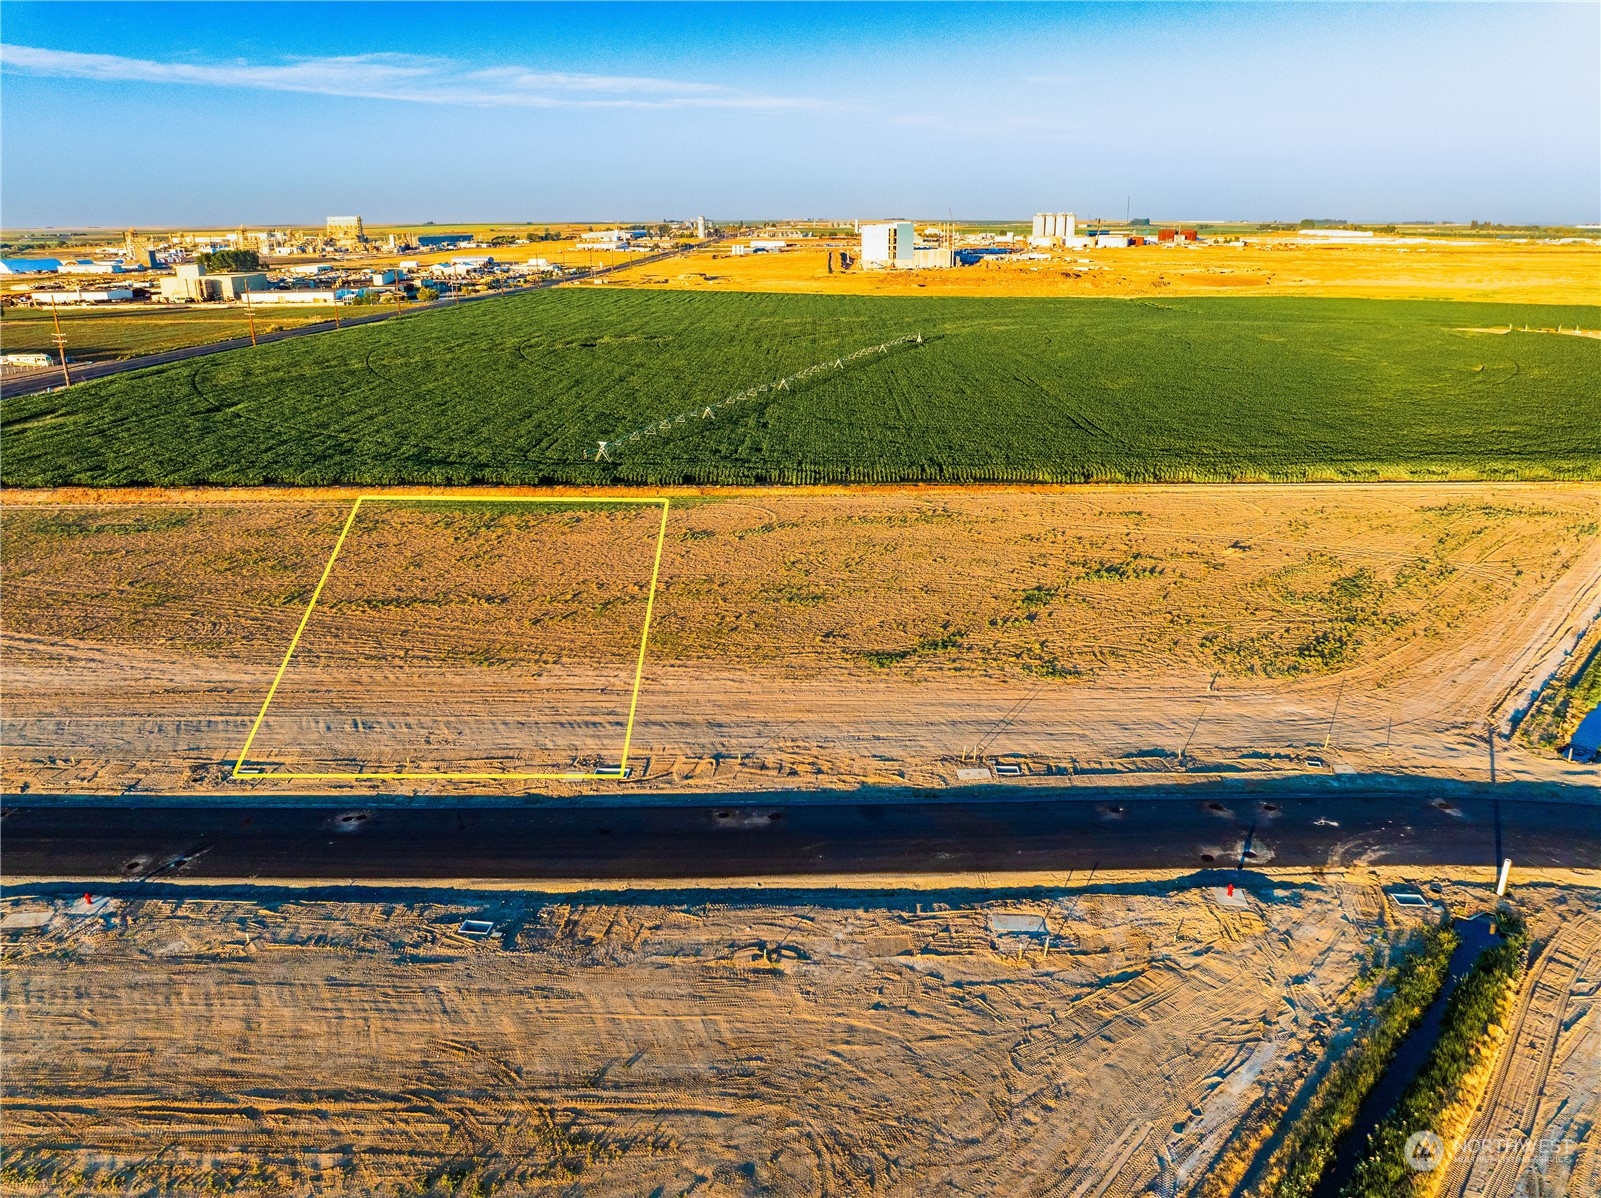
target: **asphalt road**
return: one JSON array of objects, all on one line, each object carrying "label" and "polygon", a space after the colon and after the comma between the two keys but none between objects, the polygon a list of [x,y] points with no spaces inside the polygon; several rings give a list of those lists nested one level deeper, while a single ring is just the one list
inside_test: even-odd
[{"label": "asphalt road", "polygon": [[1482,798],[1332,794],[1310,797],[960,802],[773,805],[732,799],[722,806],[517,808],[165,807],[10,806],[0,824],[0,877],[101,880],[256,879],[706,879],[782,875],[1178,868],[1230,870],[1353,862],[1493,868],[1504,855],[1520,866],[1601,867],[1601,806]]},{"label": "asphalt road", "polygon": [[[574,275],[503,290],[466,296],[451,296],[427,303],[410,303],[405,309],[344,319],[337,324],[330,320],[258,335],[257,342],[262,344],[318,334],[413,315],[422,312],[547,289],[574,280]],[[69,363],[73,384],[113,375],[249,347],[252,341],[247,337],[181,348],[129,359],[81,364]],[[0,380],[0,398],[9,398],[63,389],[59,366],[53,369]],[[599,268],[579,278],[598,277],[671,258],[707,243],[699,243],[695,246],[645,256],[609,267]]]}]

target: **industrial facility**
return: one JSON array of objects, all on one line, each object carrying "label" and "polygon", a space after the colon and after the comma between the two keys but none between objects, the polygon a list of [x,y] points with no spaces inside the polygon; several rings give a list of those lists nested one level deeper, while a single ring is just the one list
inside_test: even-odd
[{"label": "industrial facility", "polygon": [[957,264],[957,256],[949,244],[949,238],[938,229],[932,230],[941,240],[934,242],[917,243],[913,221],[903,220],[860,224],[860,263],[866,269],[912,269],[949,268]]},{"label": "industrial facility", "polygon": [[235,272],[208,274],[200,263],[181,263],[175,267],[174,276],[159,279],[160,298],[169,302],[196,302],[235,301],[246,291],[266,291],[272,286],[265,272]]},{"label": "industrial facility", "polygon": [[1037,213],[1034,217],[1031,244],[1045,245],[1050,244],[1063,244],[1077,237],[1077,216],[1071,212],[1059,212],[1057,213]]},{"label": "industrial facility", "polygon": [[367,239],[364,230],[363,219],[359,216],[329,216],[326,223],[326,235],[328,240],[346,246],[356,246],[365,244]]}]

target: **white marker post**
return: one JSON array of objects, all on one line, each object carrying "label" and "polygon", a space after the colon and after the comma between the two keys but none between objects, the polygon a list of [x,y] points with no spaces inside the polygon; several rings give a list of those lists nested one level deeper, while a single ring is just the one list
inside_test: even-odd
[{"label": "white marker post", "polygon": [[1511,858],[1505,858],[1501,865],[1496,892],[1497,897],[1503,897],[1505,892],[1509,876],[1509,872],[1512,864]]}]

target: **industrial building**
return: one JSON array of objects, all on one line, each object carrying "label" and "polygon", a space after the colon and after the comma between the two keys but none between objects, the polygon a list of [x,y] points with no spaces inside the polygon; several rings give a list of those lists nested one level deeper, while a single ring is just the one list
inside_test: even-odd
[{"label": "industrial building", "polygon": [[62,263],[57,259],[32,259],[10,258],[0,260],[0,275],[13,275],[42,273],[51,274],[59,272]]},{"label": "industrial building", "polygon": [[249,302],[253,306],[276,305],[332,305],[343,297],[343,293],[337,293],[333,290],[301,290],[292,290],[257,292],[252,291]]},{"label": "industrial building", "polygon": [[908,221],[860,224],[861,244],[861,262],[864,267],[893,268],[911,268],[913,264],[915,243],[913,222]]},{"label": "industrial building", "polygon": [[199,263],[184,263],[177,266],[173,277],[160,279],[159,284],[161,299],[170,302],[236,301],[245,291],[265,291],[271,287],[267,274],[260,272],[247,272],[208,274]]},{"label": "industrial building", "polygon": [[95,275],[102,274],[123,274],[126,268],[121,260],[101,260],[79,259],[60,263],[59,273]]},{"label": "industrial building", "polygon": [[360,245],[367,241],[361,216],[329,216],[326,223],[326,235],[328,239],[343,245]]},{"label": "industrial building", "polygon": [[131,301],[134,297],[134,290],[127,288],[115,288],[95,290],[66,290],[34,291],[29,293],[29,299],[35,304],[51,305],[107,303]]},{"label": "industrial building", "polygon": [[1036,244],[1054,244],[1066,242],[1077,238],[1077,228],[1076,215],[1070,211],[1056,213],[1036,213],[1033,219],[1033,229],[1031,241]]}]

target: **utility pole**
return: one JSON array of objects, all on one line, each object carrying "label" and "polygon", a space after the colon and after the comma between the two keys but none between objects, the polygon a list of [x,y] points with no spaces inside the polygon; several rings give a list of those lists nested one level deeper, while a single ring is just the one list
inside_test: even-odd
[{"label": "utility pole", "polygon": [[58,352],[65,385],[70,387],[71,381],[66,352],[66,340],[59,323],[58,306],[52,298],[51,307],[54,329],[53,340]]},{"label": "utility pole", "polygon": [[243,293],[249,324],[250,339],[253,347],[258,345],[256,329],[253,313],[253,308],[249,297],[250,293],[247,287]]},{"label": "utility pole", "polygon": [[333,314],[336,331],[340,328],[339,305],[337,287],[333,290]]},{"label": "utility pole", "polygon": [[1323,752],[1328,750],[1338,713],[1345,683],[1343,678],[1338,692],[1323,746]]}]

